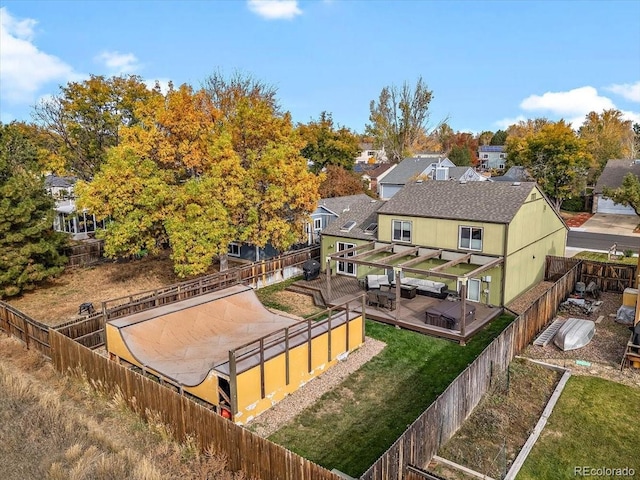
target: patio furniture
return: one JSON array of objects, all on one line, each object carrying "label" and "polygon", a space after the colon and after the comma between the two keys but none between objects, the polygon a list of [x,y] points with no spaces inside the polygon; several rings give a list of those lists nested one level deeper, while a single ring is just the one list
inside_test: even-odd
[{"label": "patio furniture", "polygon": [[367,305],[372,306],[377,306],[379,302],[378,299],[378,293],[377,291],[369,290],[367,293]]},{"label": "patio furniture", "polygon": [[417,291],[418,286],[412,285],[401,285],[400,288],[400,296],[403,298],[410,299],[415,298]]},{"label": "patio furniture", "polygon": [[378,301],[378,305],[383,308],[387,308],[390,310],[395,310],[395,292],[387,291],[381,291],[377,293]]},{"label": "patio furniture", "polygon": [[[462,317],[462,301],[457,301],[453,302],[447,301],[443,301],[436,305],[426,310],[425,315],[426,316],[425,323],[427,324],[455,330],[460,330],[460,321]],[[468,325],[474,320],[476,307],[466,302],[466,318],[465,322]]]},{"label": "patio furniture", "polygon": [[417,287],[417,294],[430,296],[443,299],[446,298],[446,293],[444,293],[447,287],[445,283],[411,277],[404,277],[400,279],[401,285],[412,286]]},{"label": "patio furniture", "polygon": [[379,289],[383,286],[391,286],[387,275],[366,275],[366,286],[367,290]]},{"label": "patio furniture", "polygon": [[93,303],[89,302],[86,302],[79,305],[79,315],[85,314],[89,315],[95,312],[94,308]]}]

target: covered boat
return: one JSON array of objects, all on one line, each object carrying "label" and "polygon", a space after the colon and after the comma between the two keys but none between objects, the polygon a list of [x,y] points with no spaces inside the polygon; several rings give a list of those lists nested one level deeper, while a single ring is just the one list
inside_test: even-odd
[{"label": "covered boat", "polygon": [[554,343],[560,348],[565,351],[581,348],[589,343],[595,334],[595,324],[593,321],[589,320],[573,318],[568,318],[554,337]]}]

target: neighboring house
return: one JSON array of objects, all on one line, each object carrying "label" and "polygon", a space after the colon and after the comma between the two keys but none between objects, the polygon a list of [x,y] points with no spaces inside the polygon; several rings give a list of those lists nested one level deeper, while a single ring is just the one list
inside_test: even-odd
[{"label": "neighboring house", "polygon": [[489,177],[484,176],[471,167],[467,166],[465,167],[443,167],[432,170],[429,175],[429,179],[441,181],[441,180],[468,181],[485,181],[489,180]]},{"label": "neighboring house", "polygon": [[[308,236],[306,244],[310,245],[320,243],[320,234],[325,228],[342,215],[349,210],[352,205],[363,202],[368,202],[372,199],[364,193],[355,195],[322,199],[319,201],[316,210],[310,215],[311,219],[307,226],[307,232]],[[228,247],[228,255],[231,260],[260,261],[270,259],[283,253],[268,243],[263,249],[254,245],[238,242],[231,242]],[[304,244],[293,246],[293,249],[304,245]]]},{"label": "neighboring house", "polygon": [[376,168],[366,171],[362,174],[362,178],[366,183],[370,191],[377,192],[378,184],[396,165],[388,163],[376,164]]},{"label": "neighboring house", "polygon": [[449,159],[439,154],[423,154],[423,156],[407,158],[402,161],[381,180],[378,181],[378,194],[381,199],[388,199],[392,197],[408,182],[422,176],[429,177],[432,172],[438,169],[456,166]]},{"label": "neighboring house", "polygon": [[504,146],[482,145],[478,147],[478,155],[480,168],[485,169],[491,169],[504,170],[506,162],[506,154],[504,151]]},{"label": "neighboring house", "polygon": [[363,142],[359,144],[360,152],[358,156],[355,160],[356,164],[359,163],[374,163],[387,162],[388,160],[384,148],[380,149],[375,149],[373,143],[367,142]]},{"label": "neighboring house", "polygon": [[[365,261],[361,264],[332,260],[332,272],[362,278],[368,274],[385,273],[391,278],[397,274],[407,276],[406,271],[435,271],[449,276],[444,281],[450,290],[460,290],[456,280],[463,276],[467,282],[467,300],[501,306],[507,304],[543,279],[546,255],[564,256],[567,232],[567,226],[535,182],[513,183],[428,181],[409,183],[388,201],[359,204],[324,231],[321,244],[322,258],[327,260],[330,255],[375,241],[374,250],[378,262],[388,262],[377,266],[367,255],[351,249],[344,257]],[[439,280],[437,272],[421,278]],[[386,245],[393,248],[383,254]],[[389,261],[379,255],[389,255]]]},{"label": "neighboring house", "polygon": [[637,215],[632,207],[619,204],[608,198],[603,196],[604,187],[608,187],[614,189],[621,187],[624,177],[629,173],[633,173],[640,179],[640,159],[633,160],[623,159],[613,159],[608,161],[597,182],[594,191],[594,198],[592,210],[593,213],[630,215]]},{"label": "neighboring house", "polygon": [[311,215],[311,221],[308,228],[309,238],[308,244],[320,243],[320,233],[328,226],[346,212],[348,212],[351,206],[357,203],[370,201],[372,199],[365,194],[357,194],[355,195],[345,196],[321,199],[320,200],[316,209]]},{"label": "neighboring house", "polygon": [[61,177],[54,175],[47,175],[45,178],[45,187],[49,193],[55,200],[55,204],[54,208],[55,212],[53,227],[55,231],[69,233],[75,241],[89,238],[90,234],[94,234],[97,230],[106,228],[104,221],[98,221],[93,214],[88,213],[86,210],[80,211],[76,211],[74,188],[77,179],[74,177]]},{"label": "neighboring house", "polygon": [[505,174],[501,176],[492,176],[490,180],[497,182],[526,182],[535,181],[529,173],[525,167],[519,166],[514,166],[509,168]]}]

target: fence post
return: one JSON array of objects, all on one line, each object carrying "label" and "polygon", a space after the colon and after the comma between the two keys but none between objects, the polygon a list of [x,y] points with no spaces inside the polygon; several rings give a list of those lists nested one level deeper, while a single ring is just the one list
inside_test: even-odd
[{"label": "fence post", "polygon": [[230,397],[231,403],[230,407],[233,420],[234,419],[238,409],[237,404],[238,404],[237,393],[237,378],[236,365],[235,350],[229,350],[229,375]]},{"label": "fence post", "polygon": [[27,318],[22,317],[23,323],[23,330],[25,339],[24,340],[26,344],[27,349],[31,348],[30,347],[29,335],[28,326],[29,325],[26,319]]}]

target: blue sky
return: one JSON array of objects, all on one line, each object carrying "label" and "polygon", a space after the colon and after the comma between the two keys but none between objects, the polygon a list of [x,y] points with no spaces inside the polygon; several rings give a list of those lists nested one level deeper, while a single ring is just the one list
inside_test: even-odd
[{"label": "blue sky", "polygon": [[362,133],[369,117],[369,102],[377,98],[383,86],[414,82],[421,75],[435,96],[430,107],[433,124],[448,116],[452,129],[476,132],[504,128],[520,119],[546,117],[555,120],[563,117],[578,127],[587,112],[617,107],[629,118],[640,123],[640,1],[521,1],[333,0],[95,1],[58,1],[0,0],[0,114],[2,121],[29,120],[33,104],[56,91],[61,84],[86,78],[89,74],[104,75],[135,73],[150,81],[188,83],[196,87],[217,68],[226,74],[239,70],[277,87],[280,101],[296,122],[307,122],[324,111],[332,112],[335,122]]}]

